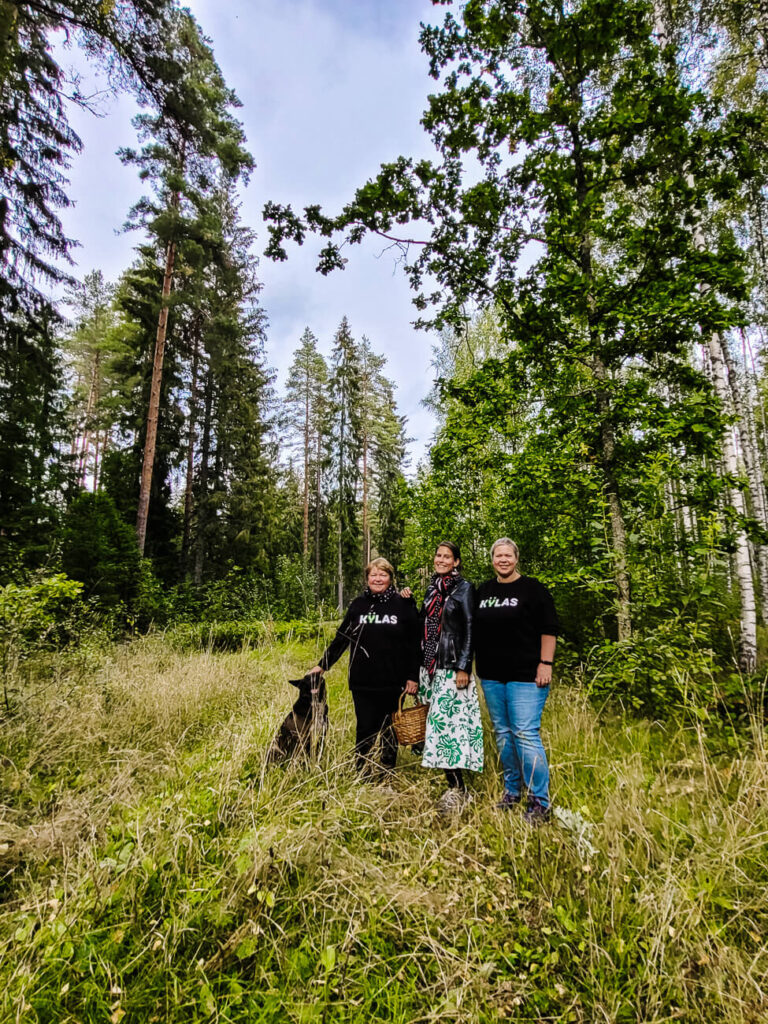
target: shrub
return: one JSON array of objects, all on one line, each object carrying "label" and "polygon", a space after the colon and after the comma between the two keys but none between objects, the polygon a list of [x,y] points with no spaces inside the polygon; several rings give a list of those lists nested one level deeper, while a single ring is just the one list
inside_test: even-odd
[{"label": "shrub", "polygon": [[737,711],[744,705],[745,681],[720,667],[707,632],[697,623],[671,618],[622,642],[605,641],[592,649],[585,665],[588,691],[593,698],[614,701],[635,712],[661,718],[684,712],[692,712],[700,717],[709,710],[726,707]]},{"label": "shrub", "polygon": [[62,631],[82,590],[82,584],[61,574],[37,578],[24,585],[10,583],[0,589],[0,660],[2,669],[4,703],[8,709],[10,687],[20,663],[36,652],[60,642]]}]

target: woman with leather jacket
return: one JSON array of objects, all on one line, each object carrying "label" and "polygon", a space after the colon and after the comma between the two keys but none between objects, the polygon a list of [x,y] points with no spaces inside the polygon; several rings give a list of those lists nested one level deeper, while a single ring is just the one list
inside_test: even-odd
[{"label": "woman with leather jacket", "polygon": [[[425,767],[444,768],[448,786],[438,805],[440,811],[447,814],[458,810],[472,798],[466,787],[463,770],[483,771],[483,735],[477,689],[471,674],[473,642],[474,587],[460,575],[460,549],[452,542],[442,542],[437,546],[434,558],[434,570],[421,611],[423,625],[421,646],[422,656],[418,688],[418,700],[430,704],[422,763]],[[405,691],[413,693],[417,687],[410,682]]]}]

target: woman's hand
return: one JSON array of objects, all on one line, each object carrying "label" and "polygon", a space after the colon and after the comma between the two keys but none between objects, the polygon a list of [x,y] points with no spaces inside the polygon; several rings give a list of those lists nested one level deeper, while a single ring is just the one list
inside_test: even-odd
[{"label": "woman's hand", "polygon": [[418,691],[418,683],[412,680],[408,680],[406,684],[405,691],[406,694],[415,696]]},{"label": "woman's hand", "polygon": [[550,685],[552,677],[552,666],[544,664],[540,662],[538,666],[535,679],[536,685],[540,688],[544,688]]},{"label": "woman's hand", "polygon": [[412,591],[410,587],[405,587],[400,590],[400,596],[404,598],[412,598]]},{"label": "woman's hand", "polygon": [[322,675],[324,671],[320,665],[316,665],[308,671],[307,675]]},{"label": "woman's hand", "polygon": [[456,679],[455,681],[457,689],[462,690],[468,687],[470,680],[470,675],[465,671],[459,670],[456,674]]}]

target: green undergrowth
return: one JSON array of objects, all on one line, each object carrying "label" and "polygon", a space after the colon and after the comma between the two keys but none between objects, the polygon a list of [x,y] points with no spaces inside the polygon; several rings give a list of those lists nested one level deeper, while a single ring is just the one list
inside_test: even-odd
[{"label": "green undergrowth", "polygon": [[0,742],[0,1020],[23,1022],[350,1022],[642,1021],[763,1022],[768,1014],[768,771],[763,733],[730,734],[598,717],[579,688],[556,686],[544,717],[558,817],[551,825],[531,830],[519,815],[494,809],[501,790],[492,742],[486,742],[487,769],[473,780],[476,799],[461,819],[444,824],[434,812],[442,781],[405,752],[391,791],[356,780],[350,759],[354,719],[341,665],[329,677],[331,728],[319,760],[268,768],[265,751],[295,692],[286,681],[317,660],[317,642],[288,643],[230,654],[183,650],[159,638],[149,638],[106,652],[90,671],[35,691],[3,724]]},{"label": "green undergrowth", "polygon": [[280,621],[276,620],[236,619],[177,623],[166,632],[167,642],[181,649],[194,650],[206,649],[218,652],[236,652],[248,647],[272,646],[277,643],[330,640],[335,631],[337,623],[302,619]]}]

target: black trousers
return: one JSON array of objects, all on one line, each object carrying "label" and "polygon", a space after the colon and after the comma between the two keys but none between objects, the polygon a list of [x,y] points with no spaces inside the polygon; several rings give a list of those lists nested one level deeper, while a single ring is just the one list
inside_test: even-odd
[{"label": "black trousers", "polygon": [[[370,773],[375,774],[393,769],[396,763],[397,753],[397,740],[391,722],[391,714],[397,707],[400,694],[400,690],[353,690],[352,694],[356,718],[356,764],[358,771],[365,774]],[[378,766],[371,756],[375,743],[380,739],[380,753]]]}]

